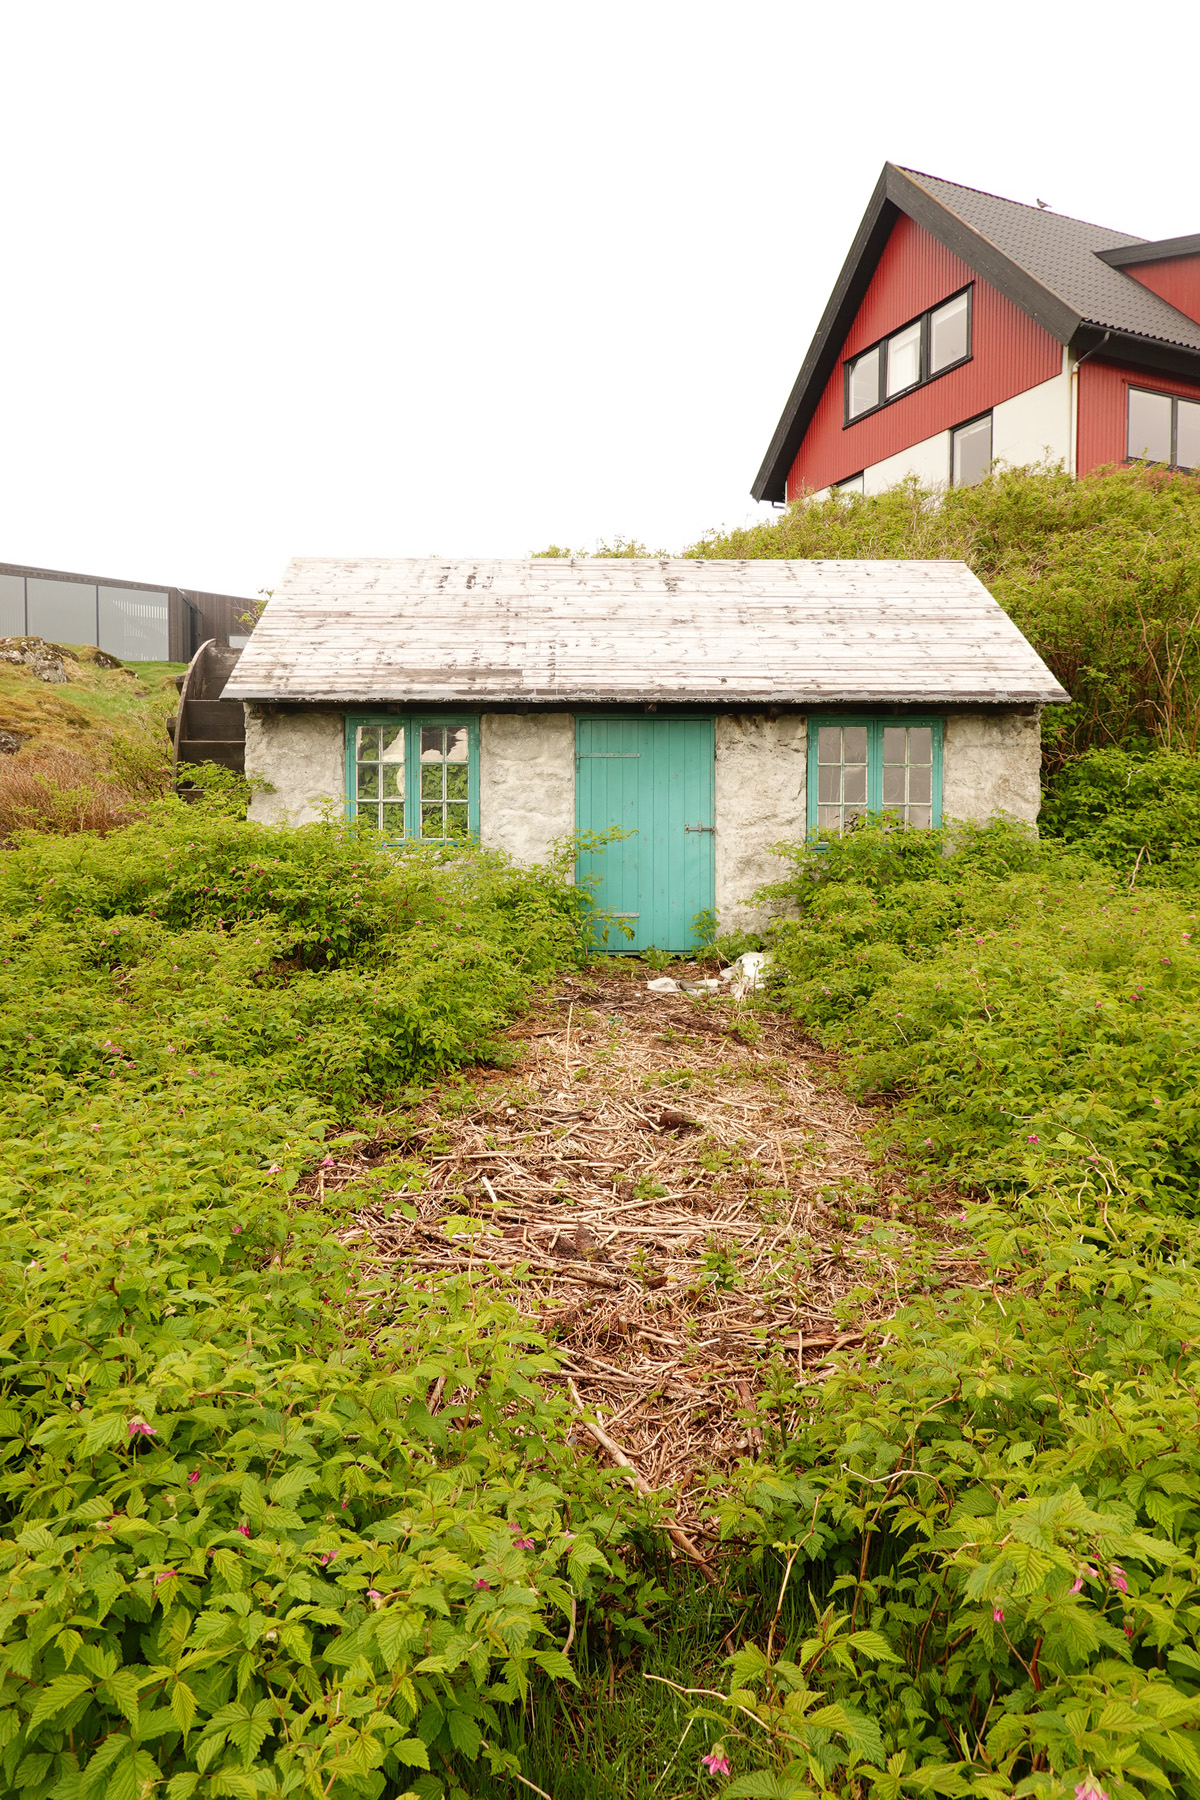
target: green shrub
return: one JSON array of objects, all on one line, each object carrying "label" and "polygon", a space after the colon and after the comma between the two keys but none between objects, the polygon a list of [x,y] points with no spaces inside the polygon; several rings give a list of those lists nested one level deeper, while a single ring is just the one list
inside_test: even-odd
[{"label": "green shrub", "polygon": [[172,802],[151,821],[107,836],[31,837],[0,862],[0,1072],[7,1122],[0,1148],[0,1341],[4,1387],[0,1419],[2,1786],[31,1800],[135,1800],[163,1780],[167,1795],[440,1795],[462,1761],[512,1762],[495,1742],[496,1708],[523,1696],[532,1674],[567,1678],[564,1619],[608,1561],[595,1540],[620,1538],[601,1474],[574,1473],[559,1404],[538,1383],[552,1361],[509,1306],[481,1302],[470,1285],[365,1273],[328,1215],[292,1192],[346,1130],[373,1133],[413,1083],[478,1057],[540,979],[576,955],[579,898],[559,880],[479,853],[387,852],[371,834],[333,825],[275,832]]},{"label": "green shrub", "polygon": [[1044,798],[1040,821],[1042,833],[1085,848],[1089,854],[1143,885],[1159,881],[1195,889],[1200,883],[1200,757],[1164,751],[1148,755],[1111,748],[1089,752],[1059,773]]},{"label": "green shrub", "polygon": [[985,1264],[978,1284],[910,1307],[862,1352],[846,1356],[822,1388],[794,1389],[795,1432],[772,1464],[746,1467],[739,1492],[721,1506],[725,1534],[757,1538],[769,1557],[832,1598],[802,1642],[780,1660],[751,1647],[731,1659],[731,1703],[708,1711],[724,1723],[734,1767],[773,1771],[732,1783],[731,1796],[864,1792],[889,1800],[904,1794],[1067,1797],[1094,1781],[1109,1795],[1200,1794],[1200,1458],[1195,1441],[1195,1393],[1200,1374],[1200,1307],[1195,1280],[1200,1234],[1125,1208],[1102,1177],[1079,1189],[1053,1188],[1013,1209],[986,1208],[973,1220]]},{"label": "green shrub", "polygon": [[1200,990],[1194,901],[1163,887],[1136,891],[1078,851],[1039,842],[1011,825],[938,833],[901,832],[874,823],[824,847],[793,850],[794,877],[773,891],[799,908],[799,918],[779,926],[774,939],[781,1001],[805,1024],[847,1053],[846,1072],[861,1091],[892,1097],[886,1135],[918,1158],[970,1182],[1018,1190],[1050,1174],[1110,1165],[1120,1182],[1153,1206],[1200,1211]]}]

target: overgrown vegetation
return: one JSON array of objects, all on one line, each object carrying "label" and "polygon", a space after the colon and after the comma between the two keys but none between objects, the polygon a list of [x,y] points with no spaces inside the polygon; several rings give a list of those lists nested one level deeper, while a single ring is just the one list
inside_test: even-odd
[{"label": "overgrown vegetation", "polygon": [[[326,1211],[289,1199],[300,1171],[319,1166],[338,1133],[387,1131],[387,1118],[365,1110],[487,1051],[488,1036],[578,944],[575,897],[561,883],[481,855],[389,854],[370,835],[331,826],[275,833],[169,801],[150,820],[107,836],[31,837],[1,860],[0,1062],[5,1091],[0,1337],[4,1358],[0,1775],[6,1792],[133,1800],[164,1780],[169,1795],[291,1793],[338,1796],[441,1792],[451,1760],[506,1755],[495,1741],[498,1707],[522,1696],[533,1673],[570,1679],[561,1650],[573,1601],[604,1561],[593,1532],[615,1535],[602,1480],[575,1471],[559,1413],[535,1381],[547,1358],[513,1313],[458,1282],[361,1298],[355,1262]],[[433,1387],[454,1399],[435,1414],[426,1403]]]},{"label": "overgrown vegetation", "polygon": [[[786,892],[799,914],[775,933],[782,1002],[845,1055],[844,1072],[862,1091],[890,1097],[880,1147],[925,1167],[930,1188],[949,1173],[978,1196],[963,1221],[979,1244],[979,1283],[914,1305],[817,1392],[795,1388],[794,1432],[768,1466],[747,1467],[740,1496],[722,1507],[726,1527],[813,1594],[811,1628],[782,1658],[759,1641],[733,1656],[728,1697],[704,1709],[726,1725],[732,1766],[764,1771],[731,1783],[730,1796],[819,1794],[1200,1793],[1200,1477],[1195,1396],[1200,1370],[1197,964],[1194,865],[1171,852],[1196,829],[1195,802],[1153,808],[1132,764],[1118,803],[1114,752],[1089,757],[1057,804],[1064,835],[1083,838],[1097,788],[1110,792],[1102,861],[999,825],[949,836],[867,827],[819,849],[798,849]],[[1156,762],[1186,795],[1195,775]]]},{"label": "overgrown vegetation", "polygon": [[1060,766],[1090,747],[1135,746],[1144,740],[1194,753],[1200,745],[1200,478],[1133,466],[1074,478],[1060,471],[1002,470],[980,484],[936,494],[910,482],[881,495],[795,504],[775,522],[730,532],[711,532],[686,552],[690,557],[944,557],[964,560],[993,593],[1072,695],[1071,707],[1048,711],[1042,725],[1050,766]]},{"label": "overgrown vegetation", "polygon": [[178,696],[173,682],[179,666],[159,663],[137,665],[136,673],[94,648],[45,644],[39,639],[7,639],[0,648],[0,844],[26,829],[56,832],[112,830],[140,815],[149,799],[165,794],[172,778],[167,721],[173,718]]},{"label": "overgrown vegetation", "polygon": [[888,1256],[901,1256],[925,1207],[957,1206],[977,1278],[918,1298],[822,1381],[800,1381],[782,1346],[746,1431],[764,1446],[711,1501],[725,1536],[720,1589],[665,1561],[624,1483],[573,1447],[547,1349],[510,1308],[466,1279],[369,1291],[336,1201],[299,1183],[345,1141],[402,1146],[406,1108],[426,1082],[493,1055],[496,1030],[580,950],[578,899],[553,873],[521,873],[481,853],[391,852],[347,825],[268,831],[241,822],[232,781],[191,809],[163,797],[159,753],[125,750],[171,709],[170,671],[92,671],[52,688],[0,666],[0,687],[44,721],[0,780],[0,1063],[3,1082],[0,1469],[0,1786],[36,1800],[291,1794],[346,1800],[548,1791],[557,1800],[726,1793],[731,1800],[1030,1794],[1057,1800],[1200,1794],[1200,1379],[1197,894],[1200,847],[1200,498],[1196,480],[1133,469],[1082,481],[1018,471],[934,500],[916,489],[796,508],[770,528],[706,538],[693,555],[964,556],[1076,695],[1048,746],[1053,777],[1039,842],[1008,826],[927,834],[869,826],[823,848],[796,848],[774,937],[776,1003],[842,1054],[842,1078],[879,1102],[878,1153],[904,1172],[912,1205],[874,1223]]}]

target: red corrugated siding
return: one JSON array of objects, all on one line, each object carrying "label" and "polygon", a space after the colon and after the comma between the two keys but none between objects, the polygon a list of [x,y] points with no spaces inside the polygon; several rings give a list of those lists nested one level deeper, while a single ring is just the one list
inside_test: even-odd
[{"label": "red corrugated siding", "polygon": [[[1063,346],[907,216],[901,215],[895,226],[789,474],[787,492],[790,501],[803,489],[819,490],[1061,373]],[[973,280],[973,360],[853,425],[843,427],[843,361]]]},{"label": "red corrugated siding", "polygon": [[1122,272],[1137,280],[1194,320],[1200,321],[1200,254],[1129,266]]},{"label": "red corrugated siding", "polygon": [[1078,434],[1077,467],[1081,475],[1098,466],[1124,461],[1126,450],[1127,391],[1130,386],[1200,400],[1200,384],[1094,358],[1081,363],[1078,372]]}]

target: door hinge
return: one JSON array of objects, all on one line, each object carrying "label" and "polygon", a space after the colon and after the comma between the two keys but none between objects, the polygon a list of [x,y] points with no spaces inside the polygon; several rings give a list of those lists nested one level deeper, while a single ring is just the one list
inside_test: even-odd
[{"label": "door hinge", "polygon": [[698,823],[694,825],[690,824],[685,824],[685,832],[704,832],[715,833],[715,826]]}]

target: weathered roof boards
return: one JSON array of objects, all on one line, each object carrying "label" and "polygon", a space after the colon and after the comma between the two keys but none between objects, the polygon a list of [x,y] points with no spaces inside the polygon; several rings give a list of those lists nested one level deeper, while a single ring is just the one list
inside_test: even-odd
[{"label": "weathered roof boards", "polygon": [[535,707],[598,704],[694,704],[717,708],[926,703],[1010,705],[1065,702],[1069,697],[1001,608],[964,563],[948,561],[709,561],[688,559],[420,560],[300,558],[292,562],[259,622],[224,695],[243,701],[361,706],[380,703]]}]

